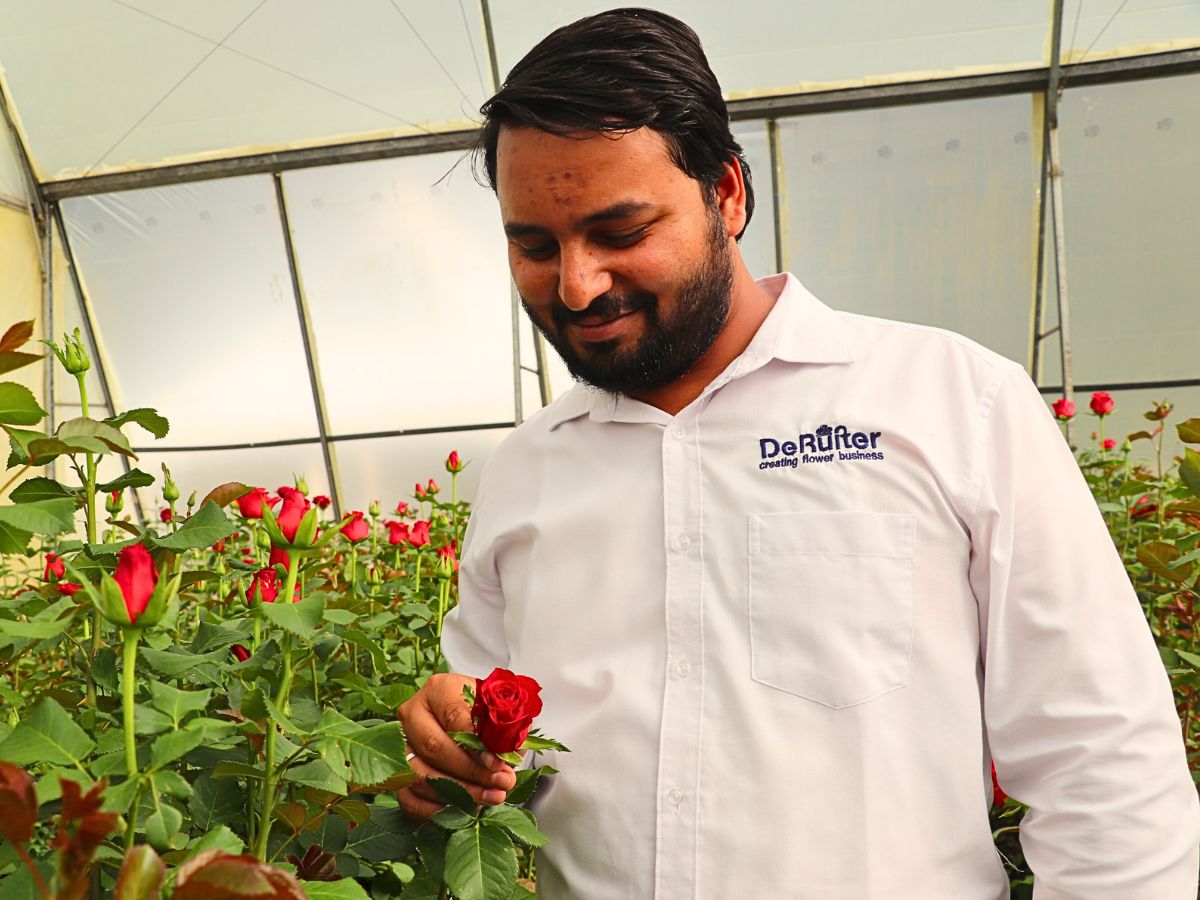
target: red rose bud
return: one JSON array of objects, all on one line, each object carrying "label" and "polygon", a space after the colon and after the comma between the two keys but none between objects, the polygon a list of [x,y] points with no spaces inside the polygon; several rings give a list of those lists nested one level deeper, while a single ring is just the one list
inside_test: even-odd
[{"label": "red rose bud", "polygon": [[389,532],[388,540],[390,545],[395,546],[403,544],[409,539],[409,526],[405,523],[392,521],[388,521],[384,523]]},{"label": "red rose bud", "polygon": [[457,450],[452,450],[445,462],[445,468],[449,473],[454,474],[461,472],[466,465],[461,461]]},{"label": "red rose bud", "polygon": [[997,779],[997,775],[994,762],[991,769],[991,776],[993,788],[993,805],[997,806],[1001,806],[1005,803],[1007,796],[1000,786]]},{"label": "red rose bud", "polygon": [[126,547],[120,551],[116,568],[113,574],[113,579],[120,589],[131,624],[136,623],[137,619],[146,608],[153,593],[159,577],[150,553],[144,545],[138,543]]},{"label": "red rose bud", "polygon": [[278,579],[278,573],[272,566],[258,570],[254,575],[247,593],[247,598],[251,603],[258,602],[274,602],[278,596],[281,588]]},{"label": "red rose bud", "polygon": [[369,524],[365,521],[363,512],[359,511],[345,513],[343,520],[343,524],[339,530],[351,543],[359,543],[369,535]]},{"label": "red rose bud", "polygon": [[236,503],[242,516],[248,519],[261,519],[263,503],[270,497],[268,491],[261,487],[256,487],[252,491],[237,498]]},{"label": "red rose bud", "polygon": [[122,491],[118,490],[110,493],[106,499],[105,504],[106,511],[114,515],[123,510],[123,500]]},{"label": "red rose bud", "polygon": [[412,546],[418,547],[427,546],[430,542],[430,523],[425,520],[420,520],[413,523],[409,532],[408,539]]},{"label": "red rose bud", "polygon": [[432,478],[430,478],[426,487],[426,493],[431,496],[435,495],[439,492],[439,487],[436,481]]},{"label": "red rose bud", "polygon": [[252,564],[256,562],[255,558],[252,556],[243,556],[242,559],[243,563]]},{"label": "red rose bud", "polygon": [[407,512],[408,508],[408,504],[403,501],[399,501],[395,509],[395,514],[399,515],[403,515]]},{"label": "red rose bud", "polygon": [[1112,438],[1107,438],[1102,442],[1102,446],[1104,450],[1111,450],[1115,448],[1117,444],[1116,440]]},{"label": "red rose bud", "polygon": [[269,557],[269,564],[272,568],[277,565],[282,565],[285,569],[290,570],[290,557],[287,551],[282,548],[272,548]]},{"label": "red rose bud", "polygon": [[1101,391],[1093,394],[1090,403],[1090,407],[1093,413],[1099,416],[1104,416],[1110,414],[1116,405],[1110,393],[1106,391]]},{"label": "red rose bud", "polygon": [[331,504],[331,498],[325,495],[315,495],[312,501],[315,506],[322,510],[327,509]]},{"label": "red rose bud", "polygon": [[168,523],[172,521],[172,513],[170,508],[165,508],[160,511],[160,518],[164,523]]},{"label": "red rose bud", "polygon": [[308,499],[298,490],[284,486],[280,488],[278,492],[283,499],[283,503],[277,518],[277,523],[281,531],[289,541],[294,541],[302,518],[311,505]]},{"label": "red rose bud", "polygon": [[425,488],[421,483],[417,482],[414,488],[414,493],[416,497],[423,499],[425,496]]},{"label": "red rose bud", "polygon": [[1061,398],[1053,403],[1052,407],[1055,417],[1060,420],[1065,421],[1074,417],[1076,410],[1074,402],[1066,398]]},{"label": "red rose bud", "polygon": [[1157,511],[1158,505],[1151,502],[1148,496],[1144,495],[1137,500],[1131,508],[1130,514],[1133,519],[1143,518],[1151,515]]},{"label": "red rose bud", "polygon": [[534,718],[541,712],[540,685],[533,679],[497,667],[485,680],[476,679],[475,698],[471,713],[478,737],[491,752],[498,754],[511,752],[519,748],[527,736]]},{"label": "red rose bud", "polygon": [[211,548],[214,552],[219,553],[224,552],[226,546],[224,539],[220,539]]},{"label": "red rose bud", "polygon": [[240,644],[233,644],[231,650],[238,662],[246,662],[250,657],[250,653],[247,648]]},{"label": "red rose bud", "polygon": [[439,565],[439,571],[443,570],[447,574],[458,571],[459,567],[459,563],[456,556],[455,548],[452,544],[441,547],[437,550]]},{"label": "red rose bud", "polygon": [[295,489],[299,491],[301,494],[306,495],[310,492],[305,477],[302,475],[294,475],[294,479]]},{"label": "red rose bud", "polygon": [[381,511],[380,500],[372,500],[369,505],[368,512],[371,517],[378,517]]},{"label": "red rose bud", "polygon": [[64,577],[65,573],[65,566],[61,558],[57,555],[53,553],[46,553],[45,558],[45,566],[43,576],[43,580],[50,582],[55,582]]},{"label": "red rose bud", "polygon": [[57,586],[60,595],[67,596],[72,596],[79,591],[82,590],[82,586],[83,585],[71,582],[59,582]]}]

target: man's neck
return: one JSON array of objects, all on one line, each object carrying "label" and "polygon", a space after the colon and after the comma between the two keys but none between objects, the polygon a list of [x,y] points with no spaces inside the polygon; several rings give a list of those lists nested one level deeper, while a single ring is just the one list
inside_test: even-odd
[{"label": "man's neck", "polygon": [[735,253],[733,283],[727,320],[719,335],[705,354],[681,377],[662,387],[628,393],[632,398],[656,407],[673,416],[692,403],[721,372],[746,349],[773,307],[775,298],[758,286],[748,271],[739,253]]}]

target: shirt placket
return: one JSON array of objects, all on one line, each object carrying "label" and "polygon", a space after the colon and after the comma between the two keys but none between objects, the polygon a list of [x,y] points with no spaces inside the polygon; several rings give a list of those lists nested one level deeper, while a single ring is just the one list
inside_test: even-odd
[{"label": "shirt placket", "polygon": [[699,449],[696,417],[699,411],[694,407],[681,413],[665,427],[662,447],[665,561],[666,666],[658,775],[655,883],[655,897],[661,900],[696,897],[696,883],[699,783],[701,743],[703,660],[702,629],[702,548]]}]

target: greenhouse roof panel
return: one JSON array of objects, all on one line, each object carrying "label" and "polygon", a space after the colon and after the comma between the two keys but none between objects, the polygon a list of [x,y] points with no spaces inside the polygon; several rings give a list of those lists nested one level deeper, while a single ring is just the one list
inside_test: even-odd
[{"label": "greenhouse roof panel", "polygon": [[311,0],[222,0],[214,3],[48,0],[37,4],[0,0],[5,29],[0,30],[0,60],[41,180],[208,155],[239,155],[278,147],[333,142],[367,134],[404,134],[464,126],[491,90],[481,18],[474,3],[419,4],[410,0],[360,0],[348,7]]}]

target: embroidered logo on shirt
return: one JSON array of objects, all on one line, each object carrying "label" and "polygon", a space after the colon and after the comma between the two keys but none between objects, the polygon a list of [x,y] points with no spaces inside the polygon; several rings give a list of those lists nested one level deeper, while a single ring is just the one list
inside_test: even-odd
[{"label": "embroidered logo on shirt", "polygon": [[824,423],[812,433],[799,433],[795,440],[764,437],[759,439],[760,469],[777,468],[796,468],[801,465],[848,461],[881,460],[886,457],[877,444],[883,432],[850,431],[845,425],[830,426]]}]

